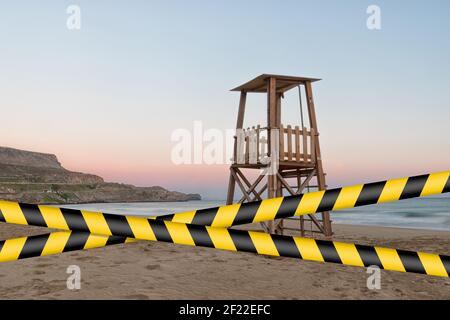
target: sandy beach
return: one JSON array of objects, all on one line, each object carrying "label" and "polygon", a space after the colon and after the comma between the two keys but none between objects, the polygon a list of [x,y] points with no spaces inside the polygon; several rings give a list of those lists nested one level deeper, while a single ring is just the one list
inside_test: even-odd
[{"label": "sandy beach", "polygon": [[[229,252],[206,248],[180,246],[164,243],[139,242],[125,245],[117,245],[104,248],[66,253],[59,255],[28,259],[0,264],[0,298],[5,299],[450,299],[450,279],[382,270],[381,279],[381,290],[369,290],[366,285],[367,277],[366,269],[362,268],[281,258],[259,256],[254,254]],[[450,232],[341,225],[334,225],[334,240],[384,246],[450,255]],[[45,233],[45,229],[12,225],[0,223],[0,239]],[[81,269],[81,290],[68,290],[66,286],[67,275],[66,270],[69,265],[78,265]]]}]

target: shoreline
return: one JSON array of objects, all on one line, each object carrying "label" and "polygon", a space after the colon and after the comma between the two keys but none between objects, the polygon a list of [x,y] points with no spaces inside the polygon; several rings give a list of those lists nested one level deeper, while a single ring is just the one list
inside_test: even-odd
[{"label": "shoreline", "polygon": [[189,200],[168,200],[148,201],[132,201],[112,202],[103,202],[95,201],[91,202],[71,203],[39,203],[39,204],[51,206],[56,206],[77,205],[81,205],[86,204],[90,205],[95,204],[128,204],[149,203],[166,203],[168,202],[181,203],[193,201],[202,201],[201,199],[199,200],[193,200],[195,199]]},{"label": "shoreline", "polygon": [[[416,274],[381,270],[381,290],[368,290],[366,283],[368,275],[365,268],[298,260],[290,258],[261,256],[249,253],[223,251],[215,249],[185,246],[159,242],[140,241],[135,243],[125,244],[4,263],[0,263],[0,296],[4,299],[450,299],[450,279]],[[335,241],[379,246],[450,255],[450,233],[443,231],[421,230],[398,228],[368,227],[334,224]],[[47,229],[25,226],[0,223],[0,239],[46,233]],[[66,288],[67,270],[68,265],[78,265],[81,269],[81,290],[72,291]],[[244,229],[256,229],[247,224]]]},{"label": "shoreline", "polygon": [[[221,204],[216,205],[215,202],[222,202],[222,200],[208,200],[202,199],[200,200],[191,200],[169,201],[146,201],[124,202],[97,202],[83,203],[61,204],[46,204],[52,206],[61,206],[65,207],[69,206],[77,206],[73,208],[80,209],[84,209],[78,207],[84,204],[89,205],[93,205],[98,204],[100,208],[103,204],[107,205],[136,204],[155,204],[162,203],[160,204],[171,203],[181,203],[196,202],[203,203],[212,202],[214,205],[202,206],[197,208],[193,208],[187,207],[180,211],[175,212],[181,212],[188,211],[196,209],[213,208]],[[419,225],[415,226],[409,225],[405,226],[397,225],[392,226],[388,225],[376,224],[376,222],[372,224],[358,223],[349,223],[348,221],[342,222],[334,220],[333,225],[346,225],[358,227],[392,228],[400,229],[413,230],[422,230],[427,231],[445,232],[450,233],[450,229],[442,228],[433,228],[428,226],[424,227]],[[87,208],[99,211],[104,213],[115,214],[123,214],[119,211],[117,212],[113,209],[111,212],[106,210],[102,210],[99,208]],[[332,214],[332,219],[339,216],[339,211],[333,211]],[[138,216],[144,216],[136,212],[137,213],[131,213],[131,215]],[[143,215],[146,216],[152,216],[152,213],[150,211],[149,215]],[[356,210],[359,208],[353,208],[351,210]],[[175,213],[172,211],[166,214]],[[361,215],[364,215],[364,212],[361,212]],[[149,211],[153,210],[149,207]]]}]

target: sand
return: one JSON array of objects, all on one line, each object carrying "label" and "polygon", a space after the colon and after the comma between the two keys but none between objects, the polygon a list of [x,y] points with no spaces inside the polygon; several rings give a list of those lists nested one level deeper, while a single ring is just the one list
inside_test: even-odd
[{"label": "sand", "polygon": [[[389,271],[381,271],[381,290],[368,290],[366,283],[368,275],[363,268],[304,261],[288,258],[279,258],[260,256],[254,254],[222,251],[208,248],[188,247],[164,243],[138,242],[130,244],[66,253],[59,255],[27,259],[0,264],[0,298],[5,299],[450,299],[450,279]],[[335,240],[393,247],[401,249],[424,251],[450,255],[450,233],[434,231],[340,225],[334,225]],[[0,239],[44,233],[46,229],[2,224],[0,226]],[[69,290],[65,284],[68,276],[66,272],[68,265],[78,265],[81,269],[81,290]]]}]

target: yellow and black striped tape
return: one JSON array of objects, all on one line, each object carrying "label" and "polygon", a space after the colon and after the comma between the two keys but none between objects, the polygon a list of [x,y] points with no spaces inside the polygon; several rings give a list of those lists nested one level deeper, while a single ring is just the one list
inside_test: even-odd
[{"label": "yellow and black striped tape", "polygon": [[443,172],[377,182],[313,192],[292,196],[274,198],[242,204],[236,204],[215,208],[205,209],[188,212],[156,217],[163,220],[218,227],[225,227],[267,221],[328,211],[333,211],[386,202],[433,195],[450,192],[450,171]]},{"label": "yellow and black striped tape", "polygon": [[[385,181],[308,193],[302,195],[267,199],[262,201],[230,205],[181,213],[159,217],[153,217],[153,219],[198,225],[204,225],[216,227],[226,227],[248,223],[252,223],[326,211],[337,210],[390,201],[450,192],[450,171]],[[16,224],[31,225],[65,230],[82,231],[105,235],[117,235],[135,237],[135,233],[141,234],[152,218],[125,216],[80,210],[53,207],[41,205],[25,204],[8,201],[0,201],[0,221]]]},{"label": "yellow and black striped tape", "polygon": [[[250,252],[265,255],[289,257],[313,261],[334,263],[353,266],[366,267],[374,265],[387,270],[418,273],[436,276],[449,277],[450,273],[450,257],[442,255],[352,244],[329,241],[287,236],[275,235],[252,231],[245,231],[153,220],[148,222],[148,232],[145,240],[160,241],[193,246],[207,247],[225,250]],[[9,261],[31,257],[60,253],[74,250],[94,248],[118,243],[122,243],[135,240],[122,237],[94,235],[84,232],[69,232],[55,232],[50,234],[13,239],[0,242],[0,261]]]},{"label": "yellow and black striped tape", "polygon": [[70,231],[61,231],[41,235],[24,237],[17,238],[0,241],[0,262],[4,262],[18,260],[27,258],[57,254],[71,251],[95,248],[124,243],[136,242],[136,239],[114,236],[108,236],[96,235],[84,232]]}]

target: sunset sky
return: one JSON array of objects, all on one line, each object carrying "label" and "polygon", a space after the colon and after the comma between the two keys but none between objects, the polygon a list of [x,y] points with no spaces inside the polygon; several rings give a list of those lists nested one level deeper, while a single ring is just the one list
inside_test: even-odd
[{"label": "sunset sky", "polygon": [[[298,1],[72,1],[12,1],[0,5],[0,104],[2,119],[0,127],[0,145],[55,154],[67,169],[98,174],[107,180],[142,185],[160,185],[173,190],[201,193],[207,199],[225,199],[228,174],[228,165],[176,165],[171,162],[172,132],[180,127],[191,131],[196,120],[202,121],[203,127],[224,130],[235,127],[239,94],[228,90],[262,73],[269,73],[316,77],[324,80],[313,84],[324,164],[329,186],[333,186],[450,169],[450,1]],[[265,100],[260,96],[249,96],[246,125],[264,124],[266,112]],[[286,96],[283,112],[283,124],[299,124],[298,99],[295,91]],[[370,30],[366,27],[367,7],[373,3],[381,8],[381,30]],[[73,3],[81,8],[81,30],[68,30],[66,8]]]}]

